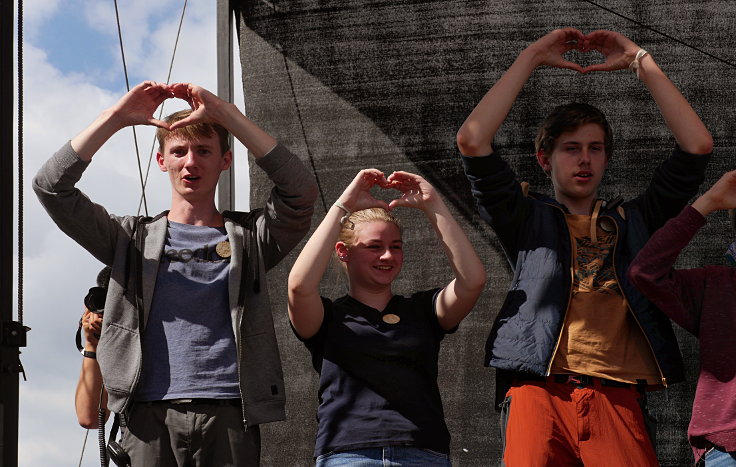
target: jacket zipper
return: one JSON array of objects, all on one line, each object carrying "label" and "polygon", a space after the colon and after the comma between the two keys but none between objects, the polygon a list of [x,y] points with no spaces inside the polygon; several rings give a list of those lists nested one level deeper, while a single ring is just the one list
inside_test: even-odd
[{"label": "jacket zipper", "polygon": [[[248,426],[246,412],[246,405],[243,390],[243,381],[241,373],[241,364],[242,360],[241,355],[242,343],[240,338],[236,338],[237,360],[238,382],[238,386],[241,402],[241,409],[244,432],[248,432]],[[241,332],[241,325],[244,313],[244,304],[237,307],[239,311],[238,328],[238,336]],[[243,285],[241,280],[240,288],[241,287],[239,294],[242,294]]]},{"label": "jacket zipper", "polygon": [[[257,254],[253,255],[253,246],[256,241],[255,237],[256,227],[254,221],[249,217],[250,222],[238,223],[243,230],[243,254],[241,272],[241,277],[238,294],[238,310],[239,314],[238,318],[236,339],[237,359],[238,381],[238,387],[241,400],[241,408],[244,431],[247,432],[248,428],[248,424],[246,412],[246,401],[244,395],[244,381],[241,372],[241,366],[243,359],[241,355],[242,349],[242,322],[245,312],[245,304],[247,296],[247,287],[252,284],[248,280],[248,276],[250,272],[250,261],[256,261],[255,270],[258,271],[260,267],[260,255]],[[255,282],[255,273],[251,280]]]},{"label": "jacket zipper", "polygon": [[[572,293],[572,289],[574,282],[574,275],[573,240],[567,227],[567,235],[570,240],[571,247],[570,262],[570,278],[571,280],[567,302],[561,328],[552,354],[548,364],[545,376],[550,376],[554,358],[558,349],[569,309]],[[628,309],[641,331],[650,350],[658,370],[663,385],[666,389],[668,387],[667,380],[663,373],[648,337],[636,316],[630,306],[627,298],[621,288],[621,293]],[[608,216],[604,216],[611,219],[616,228],[616,241],[614,245],[612,266],[617,283],[620,287],[621,283],[618,276],[615,259],[619,233],[618,225],[613,217]],[[564,216],[564,211],[558,206],[549,203],[545,203],[550,206],[560,210]]]},{"label": "jacket zipper", "polygon": [[[567,302],[566,304],[565,311],[554,349],[547,366],[545,376],[550,376],[554,359],[560,343],[571,301],[572,293],[574,282],[574,250],[573,240],[566,222],[565,223],[567,235],[570,242],[570,261],[569,265],[570,279],[570,283]],[[563,221],[565,213],[563,209],[552,204],[546,203],[546,204],[559,210],[563,216]]]},{"label": "jacket zipper", "polygon": [[[555,355],[557,355],[557,350],[560,346],[560,342],[562,339],[562,333],[565,329],[565,323],[567,320],[567,312],[570,311],[570,303],[572,300],[572,288],[575,283],[575,267],[573,266],[575,259],[573,255],[575,251],[575,247],[572,242],[572,235],[570,235],[570,229],[565,221],[565,226],[567,234],[567,237],[570,243],[570,286],[568,289],[567,298],[567,302],[565,305],[565,313],[562,317],[562,326],[560,326],[560,331],[557,335],[557,341],[550,357],[545,376],[552,374],[552,364],[555,360]],[[553,204],[546,203],[561,212],[564,220],[565,212],[562,208]]]},{"label": "jacket zipper", "polygon": [[[664,375],[659,363],[656,355],[647,335],[631,307],[625,294],[623,288],[621,288],[621,294],[623,297],[627,307],[642,333],[649,348],[658,370],[662,384],[666,389],[668,385],[666,377]],[[612,264],[615,277],[620,288],[622,286],[618,276],[615,259],[616,259],[616,249],[618,241],[618,237],[619,233],[618,229],[618,225],[613,217],[605,216],[611,219],[616,228],[616,242],[614,243],[613,258]]]},{"label": "jacket zipper", "polygon": [[[127,426],[127,414],[133,402],[133,398],[139,382],[142,371],[143,347],[143,343],[145,328],[144,316],[145,316],[141,287],[142,283],[143,248],[142,229],[144,229],[142,220],[138,220],[135,225],[133,235],[133,253],[132,251],[134,273],[132,278],[135,290],[134,297],[135,308],[138,314],[138,325],[141,361],[138,367],[133,385],[121,412],[121,420],[125,420]],[[148,225],[149,221],[144,224]]]}]

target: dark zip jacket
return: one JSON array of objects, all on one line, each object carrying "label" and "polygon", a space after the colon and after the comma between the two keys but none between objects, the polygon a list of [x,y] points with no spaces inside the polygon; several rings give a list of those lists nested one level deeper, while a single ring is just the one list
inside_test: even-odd
[{"label": "dark zip jacket", "polygon": [[[496,232],[513,271],[511,287],[497,316],[487,341],[485,363],[502,371],[499,376],[512,372],[544,376],[548,374],[555,348],[563,327],[572,284],[572,256],[570,235],[565,218],[566,208],[549,197],[533,193],[526,195],[508,164],[495,153],[484,157],[461,157],[481,216]],[[683,362],[670,321],[633,287],[626,274],[630,263],[652,233],[677,214],[698,191],[709,157],[689,154],[676,147],[671,156],[657,168],[646,191],[635,199],[624,203],[607,203],[599,217],[613,222],[617,236],[613,257],[617,280],[633,314],[649,342],[659,368],[663,385],[684,380]]]}]

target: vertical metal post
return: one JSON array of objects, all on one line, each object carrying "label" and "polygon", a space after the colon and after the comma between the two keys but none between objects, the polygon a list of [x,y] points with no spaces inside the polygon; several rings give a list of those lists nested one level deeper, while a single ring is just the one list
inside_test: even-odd
[{"label": "vertical metal post", "polygon": [[[233,78],[233,46],[232,42],[233,26],[233,9],[230,0],[217,0],[217,93],[220,98],[228,102],[233,102],[234,97]],[[220,211],[234,209],[234,176],[235,156],[230,169],[221,174],[218,187],[218,207]],[[233,138],[231,134],[230,139],[230,146],[233,151]]]},{"label": "vertical metal post", "polygon": [[13,189],[17,184],[14,170],[13,123],[14,93],[13,64],[14,30],[14,15],[13,0],[0,0],[0,150],[0,172],[6,176],[6,183],[0,184],[0,338],[0,460],[1,466],[15,466],[18,462],[18,432],[19,378],[17,370],[19,366],[19,347],[13,346],[7,338],[9,334],[15,332],[12,324],[13,316],[13,216],[15,211],[13,201]]}]

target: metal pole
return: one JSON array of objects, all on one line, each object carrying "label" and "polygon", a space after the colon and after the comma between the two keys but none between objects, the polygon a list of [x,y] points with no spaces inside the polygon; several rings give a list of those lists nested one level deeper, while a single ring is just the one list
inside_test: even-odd
[{"label": "metal pole", "polygon": [[[219,97],[227,102],[232,103],[234,99],[233,76],[233,46],[232,42],[233,26],[233,9],[230,0],[217,0],[217,93]],[[218,186],[218,207],[221,211],[234,209],[234,175],[235,157],[229,169],[221,174]],[[233,138],[231,134],[230,139],[230,146],[233,151]]]},{"label": "metal pole", "polygon": [[19,385],[18,370],[20,366],[19,359],[19,346],[13,337],[17,336],[17,323],[13,323],[13,215],[15,211],[13,204],[13,188],[17,184],[14,170],[13,123],[14,93],[13,64],[14,28],[14,9],[12,0],[0,0],[0,127],[0,173],[4,173],[9,182],[0,184],[0,322],[2,328],[0,335],[0,443],[0,461],[5,467],[18,465],[18,425]]}]

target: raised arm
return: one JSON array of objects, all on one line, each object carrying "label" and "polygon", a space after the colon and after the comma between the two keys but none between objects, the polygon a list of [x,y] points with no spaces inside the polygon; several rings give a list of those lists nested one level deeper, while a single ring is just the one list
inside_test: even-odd
[{"label": "raised arm", "polygon": [[91,124],[71,140],[71,146],[83,161],[89,161],[104,143],[116,132],[126,127],[136,125],[150,125],[167,128],[167,124],[153,117],[153,114],[160,104],[173,95],[166,84],[146,81],[133,88],[126,94],[112,107],[106,110]]},{"label": "raised arm", "polygon": [[[288,280],[288,314],[293,327],[300,336],[305,339],[312,337],[320,328],[325,313],[319,292],[319,284],[327,268],[341,229],[341,219],[346,213],[335,203],[328,211],[324,218],[302,250],[291,269]],[[375,199],[369,192],[374,185],[386,186],[387,182],[383,173],[375,169],[365,169],[358,173],[354,179],[341,195],[338,200],[345,208],[352,212],[375,207],[388,209],[388,205],[383,201]]]},{"label": "raised arm", "polygon": [[443,329],[450,330],[461,322],[473,308],[485,285],[486,275],[483,265],[470,242],[435,189],[423,177],[405,172],[395,172],[388,177],[389,186],[403,192],[402,197],[393,201],[388,205],[392,208],[400,206],[419,209],[424,212],[435,231],[453,270],[455,277],[440,291],[436,304],[436,311],[439,323]]},{"label": "raised arm", "polygon": [[668,221],[662,228],[655,232],[633,261],[628,272],[629,277],[636,288],[673,320],[698,337],[699,331],[700,312],[702,308],[703,291],[706,278],[706,270],[702,268],[683,270],[674,270],[674,265],[681,251],[705,223],[705,216],[714,211],[736,208],[736,170],[725,174],[705,193],[696,200],[691,206],[687,206],[678,216]]},{"label": "raised arm", "polygon": [[[711,135],[695,111],[676,87],[658,66],[650,54],[640,57],[638,69],[638,76],[648,89],[655,101],[665,121],[680,147],[685,151],[692,154],[709,154],[712,150],[713,143]],[[618,32],[600,30],[589,33],[586,37],[585,51],[596,50],[603,54],[606,58],[604,63],[588,66],[582,72],[610,71],[628,68],[635,61],[637,54],[642,48]]]},{"label": "raised arm", "polygon": [[484,156],[492,153],[492,143],[497,131],[507,116],[518,95],[536,67],[543,65],[554,67],[571,69],[579,72],[583,71],[582,66],[564,59],[563,55],[570,50],[584,48],[585,36],[578,30],[571,28],[553,30],[529,46],[521,53],[512,65],[493,87],[488,91],[464,122],[457,134],[457,143],[460,153],[467,156]]},{"label": "raised arm", "polygon": [[[106,409],[105,420],[109,415],[107,408],[107,393],[103,389],[103,382],[97,358],[84,357],[75,396],[75,407],[79,423],[83,428],[94,429],[99,428],[98,413],[100,406],[100,397],[102,392],[102,407]],[[85,309],[82,321],[85,338],[84,351],[96,354],[99,335],[101,331],[102,317]]]}]

